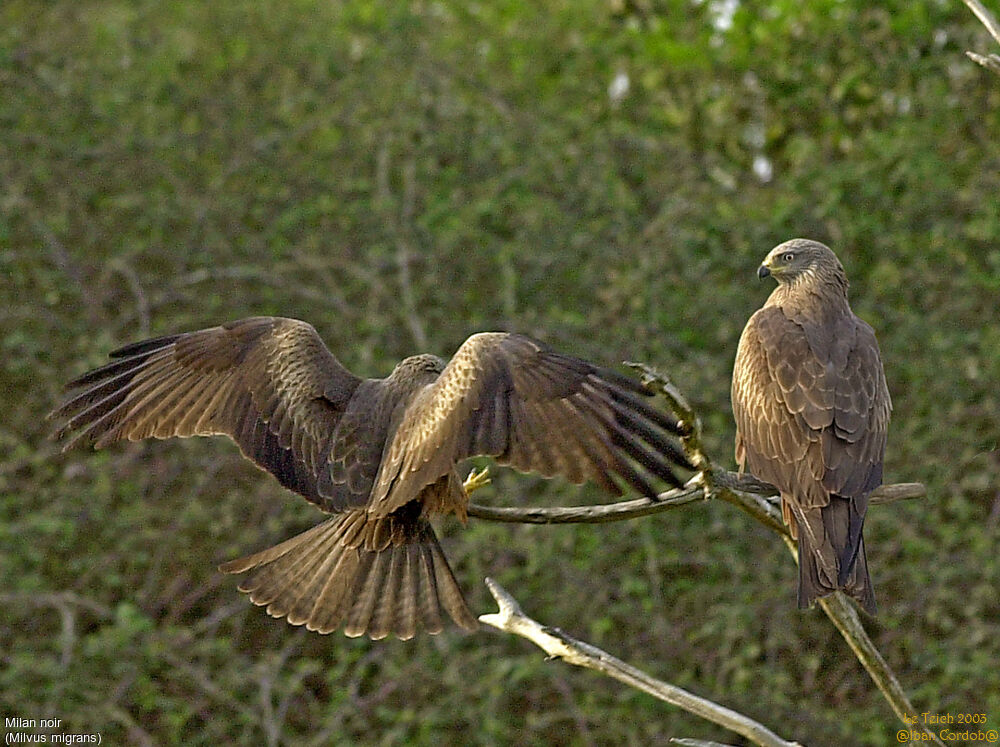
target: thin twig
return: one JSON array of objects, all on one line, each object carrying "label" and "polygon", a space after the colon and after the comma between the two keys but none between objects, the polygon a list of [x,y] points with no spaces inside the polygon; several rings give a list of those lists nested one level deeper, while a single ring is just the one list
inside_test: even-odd
[{"label": "thin twig", "polygon": [[148,337],[150,333],[151,323],[150,307],[139,276],[131,266],[122,258],[115,258],[108,264],[107,272],[117,272],[123,277],[135,300],[137,314],[141,333],[143,337]]},{"label": "thin twig", "polygon": [[47,606],[58,607],[68,604],[83,608],[102,618],[108,618],[113,616],[113,611],[109,607],[70,591],[41,593],[18,592],[0,593],[0,605],[5,607],[20,604],[28,606]]},{"label": "thin twig", "polygon": [[271,747],[280,744],[287,709],[286,698],[282,699],[276,711],[273,699],[275,677],[280,673],[288,659],[301,644],[305,629],[301,629],[292,636],[281,650],[260,663],[258,667],[258,701],[262,712],[261,723],[267,738],[267,744]]},{"label": "thin twig", "polygon": [[176,646],[167,645],[161,653],[162,659],[177,671],[184,674],[205,694],[231,712],[239,713],[247,722],[259,725],[263,731],[266,727],[262,714],[252,706],[246,705],[224,688],[214,682],[209,671],[201,666],[195,664],[189,657],[189,653],[185,651],[183,656],[175,652]]},{"label": "thin twig", "polygon": [[614,503],[588,506],[548,507],[495,507],[469,503],[467,515],[481,519],[500,522],[540,524],[583,523],[604,523],[642,517],[703,500],[701,486],[675,489],[660,495],[659,501],[643,498]]},{"label": "thin twig", "polygon": [[113,703],[102,707],[106,714],[114,721],[126,728],[128,737],[130,743],[140,745],[140,747],[154,747],[156,743],[149,732],[144,729],[125,709]]},{"label": "thin twig", "polygon": [[966,51],[966,55],[973,61],[999,75],[1000,75],[1000,55],[994,54],[983,55],[970,51]]},{"label": "thin twig", "polygon": [[[162,290],[153,293],[148,305],[151,309],[161,307],[174,302],[181,294],[181,289],[208,282],[215,282],[219,284],[230,284],[234,282],[244,282],[275,287],[310,302],[332,307],[338,312],[346,315],[351,313],[352,309],[335,287],[327,285],[321,290],[316,289],[295,281],[284,273],[285,267],[272,265],[265,269],[251,267],[229,266],[202,268],[174,277]],[[295,269],[289,266],[288,270]]]},{"label": "thin twig", "polygon": [[[625,361],[624,364],[638,372],[645,387],[664,396],[670,408],[679,418],[678,426],[682,432],[681,441],[686,455],[697,470],[709,472],[710,463],[704,451],[701,435],[701,422],[696,412],[678,388],[673,385],[668,376],[643,363]],[[706,491],[710,486],[710,481],[704,484]]]},{"label": "thin twig", "polygon": [[[1000,24],[985,6],[978,0],[962,0],[969,7],[997,43],[1000,44]],[[1000,55],[994,54],[981,55],[967,50],[966,55],[975,62],[997,74],[1000,75]]]},{"label": "thin twig", "polygon": [[551,658],[560,658],[570,664],[596,670],[653,696],[737,733],[757,744],[769,747],[792,747],[798,744],[783,739],[758,722],[744,715],[666,682],[656,679],[598,648],[573,638],[557,628],[545,626],[525,615],[516,600],[496,582],[487,577],[486,583],[499,608],[498,613],[480,615],[479,620],[500,630],[518,635],[536,644]]},{"label": "thin twig", "polygon": [[988,31],[997,43],[1000,44],[1000,24],[985,6],[978,0],[962,0],[972,11]]},{"label": "thin twig", "polygon": [[67,249],[49,227],[42,220],[35,218],[31,221],[35,230],[42,239],[49,251],[49,255],[53,264],[66,275],[75,287],[87,310],[91,322],[95,323],[100,317],[99,303],[86,280],[83,273]]}]

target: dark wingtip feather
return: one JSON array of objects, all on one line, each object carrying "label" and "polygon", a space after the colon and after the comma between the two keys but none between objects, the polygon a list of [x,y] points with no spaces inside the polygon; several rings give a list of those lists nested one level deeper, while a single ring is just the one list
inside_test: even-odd
[{"label": "dark wingtip feather", "polygon": [[646,387],[639,381],[633,377],[608,368],[597,368],[595,373],[607,383],[615,387],[636,395],[640,395],[647,398],[653,397],[655,393]]},{"label": "dark wingtip feather", "polygon": [[184,335],[181,334],[172,334],[130,343],[116,349],[109,353],[109,357],[117,359],[150,353],[167,346],[171,345]]},{"label": "dark wingtip feather", "polygon": [[623,407],[616,399],[615,403],[615,417],[619,424],[626,430],[639,436],[669,462],[686,469],[693,471],[698,471],[696,467],[692,464],[682,448],[675,443],[669,431],[661,432],[662,428],[658,430],[649,420],[639,417],[631,408]]},{"label": "dark wingtip feather", "polygon": [[659,495],[649,484],[646,478],[627,460],[632,459],[639,468],[675,487],[684,484],[672,471],[672,457],[681,456],[673,461],[684,466],[688,462],[657,428],[626,404],[619,401],[615,392],[602,387],[599,382],[592,381],[584,386],[584,395],[575,401],[576,405],[602,424],[606,435],[615,451],[615,465],[607,465],[627,483],[647,497],[655,498]]},{"label": "dark wingtip feather", "polygon": [[[657,425],[659,427],[675,435],[682,435],[682,429],[677,418],[661,410],[651,406],[645,401],[628,391],[612,388],[611,393],[616,402],[623,404]],[[650,392],[644,390],[645,396],[653,396]]]},{"label": "dark wingtip feather", "polygon": [[137,369],[146,363],[159,348],[158,349],[121,357],[97,368],[87,371],[68,382],[64,386],[64,390],[68,391],[86,386],[98,381],[112,379],[118,376]]},{"label": "dark wingtip feather", "polygon": [[[664,459],[662,455],[650,449],[641,441],[629,432],[620,428],[615,428],[612,433],[612,439],[615,444],[620,447],[633,459],[646,470],[653,475],[669,483],[674,487],[680,487],[683,483],[673,472],[669,462]],[[655,498],[658,494],[643,480],[644,489],[642,492],[649,497]]]}]

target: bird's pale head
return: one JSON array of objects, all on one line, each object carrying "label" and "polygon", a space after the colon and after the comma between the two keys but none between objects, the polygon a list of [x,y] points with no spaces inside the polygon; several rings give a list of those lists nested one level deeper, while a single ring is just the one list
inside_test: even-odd
[{"label": "bird's pale head", "polygon": [[813,280],[821,282],[840,282],[846,288],[846,277],[843,267],[832,250],[821,243],[806,239],[792,239],[777,246],[769,252],[758,269],[758,277],[762,279],[771,275],[780,284],[796,285],[803,280]]}]

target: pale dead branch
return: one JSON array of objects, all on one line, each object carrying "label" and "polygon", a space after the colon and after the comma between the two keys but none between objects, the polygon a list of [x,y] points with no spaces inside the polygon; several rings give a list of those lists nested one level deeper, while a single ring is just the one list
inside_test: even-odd
[{"label": "pale dead branch", "polygon": [[[797,549],[782,521],[780,505],[775,488],[750,476],[715,468],[702,446],[700,420],[681,393],[665,376],[642,364],[628,364],[641,373],[644,385],[664,396],[681,422],[683,434],[681,440],[686,456],[700,470],[684,487],[664,492],[655,501],[645,498],[606,505],[546,508],[490,508],[474,504],[469,507],[469,516],[496,521],[535,523],[594,523],[630,519],[713,499],[720,499],[736,506],[779,534],[797,559]],[[900,720],[910,729],[925,732],[925,740],[942,744],[936,734],[916,723],[917,711],[909,701],[897,677],[872,642],[853,607],[841,593],[838,592],[820,601],[820,607],[838,629]],[[483,622],[528,638],[552,655],[568,658],[561,653],[569,640],[580,650],[604,657],[608,655],[583,643],[569,638],[555,629],[542,626],[522,614],[515,601],[494,583],[486,580],[501,608],[500,614],[480,617]],[[880,505],[926,496],[926,488],[918,483],[901,483],[881,487],[872,494],[871,504]],[[647,691],[640,678],[633,682],[607,670],[611,675]],[[606,671],[582,660],[566,659],[577,664]]]},{"label": "pale dead branch", "polygon": [[798,744],[783,739],[758,722],[740,713],[671,684],[654,678],[604,651],[568,635],[559,629],[543,625],[524,614],[516,600],[496,582],[487,578],[486,583],[499,608],[497,613],[481,615],[479,620],[500,630],[520,636],[534,643],[550,657],[561,659],[569,664],[595,670],[741,735],[756,744],[768,747],[793,747]]},{"label": "pale dead branch", "polygon": [[[1000,45],[1000,24],[988,9],[978,0],[962,0],[978,18],[996,42]],[[975,62],[1000,76],[1000,55],[991,53],[985,55],[967,50],[966,55]]]}]

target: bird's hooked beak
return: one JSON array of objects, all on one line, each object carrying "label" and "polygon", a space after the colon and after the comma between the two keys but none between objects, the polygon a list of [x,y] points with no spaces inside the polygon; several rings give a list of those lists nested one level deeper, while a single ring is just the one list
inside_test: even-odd
[{"label": "bird's hooked beak", "polygon": [[762,280],[772,274],[770,268],[765,264],[761,264],[757,271],[758,279]]}]

